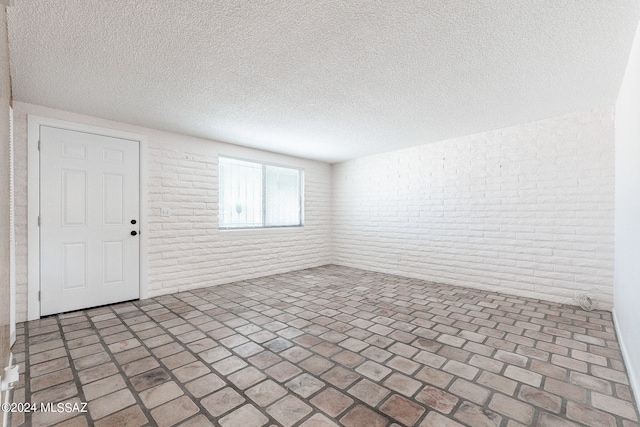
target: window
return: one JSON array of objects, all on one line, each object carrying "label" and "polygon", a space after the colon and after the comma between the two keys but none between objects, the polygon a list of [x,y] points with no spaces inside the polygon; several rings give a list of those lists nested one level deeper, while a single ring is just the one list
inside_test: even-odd
[{"label": "window", "polygon": [[223,229],[230,228],[247,228],[297,226],[302,226],[302,187],[303,171],[299,169],[224,157],[219,158],[219,227]]}]

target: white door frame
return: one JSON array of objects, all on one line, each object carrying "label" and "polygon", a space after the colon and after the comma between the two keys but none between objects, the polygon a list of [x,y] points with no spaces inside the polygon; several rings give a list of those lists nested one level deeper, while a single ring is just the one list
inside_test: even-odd
[{"label": "white door frame", "polygon": [[27,225],[28,235],[28,294],[27,301],[28,307],[27,314],[28,320],[40,319],[40,303],[39,299],[40,283],[40,232],[38,224],[38,217],[40,213],[40,159],[38,145],[40,134],[40,126],[46,126],[68,130],[89,133],[116,138],[133,140],[139,142],[140,148],[139,166],[140,182],[139,206],[140,212],[140,258],[139,263],[140,273],[140,299],[148,298],[147,273],[148,248],[147,243],[148,224],[147,217],[147,176],[148,142],[146,136],[132,133],[33,115],[27,115],[28,129],[27,135],[28,141],[28,221]]}]

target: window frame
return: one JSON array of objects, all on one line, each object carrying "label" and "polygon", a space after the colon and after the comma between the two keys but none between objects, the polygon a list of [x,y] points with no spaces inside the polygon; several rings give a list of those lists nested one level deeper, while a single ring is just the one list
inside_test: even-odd
[{"label": "window frame", "polygon": [[[304,175],[305,169],[301,167],[296,167],[288,165],[277,163],[234,156],[224,155],[218,155],[218,171],[217,175],[218,181],[218,230],[224,231],[233,230],[246,230],[269,229],[292,228],[300,228],[304,227]],[[221,225],[220,210],[220,169],[221,159],[227,159],[253,163],[261,166],[262,174],[261,176],[262,180],[261,184],[262,196],[262,225],[256,226],[225,226]],[[298,194],[299,210],[299,224],[281,225],[266,225],[266,170],[267,166],[271,166],[276,167],[294,170],[298,171],[298,186],[299,190]]]}]

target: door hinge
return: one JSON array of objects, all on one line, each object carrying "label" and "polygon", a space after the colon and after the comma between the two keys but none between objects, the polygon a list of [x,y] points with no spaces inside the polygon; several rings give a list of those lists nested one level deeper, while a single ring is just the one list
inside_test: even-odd
[{"label": "door hinge", "polygon": [[41,142],[39,139],[38,144],[38,148],[37,146],[39,152],[41,148]]},{"label": "door hinge", "polygon": [[41,301],[41,291],[38,291],[38,301]]},{"label": "door hinge", "polygon": [[40,228],[41,224],[41,218],[42,217],[38,216],[38,225]]}]

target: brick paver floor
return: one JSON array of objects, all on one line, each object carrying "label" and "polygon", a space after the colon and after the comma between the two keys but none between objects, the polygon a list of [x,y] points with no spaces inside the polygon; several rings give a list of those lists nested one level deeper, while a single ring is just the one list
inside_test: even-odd
[{"label": "brick paver floor", "polygon": [[[115,426],[311,426],[467,426],[638,426],[638,416],[609,311],[586,311],[570,306],[336,266],[327,266],[43,318],[19,325],[14,353],[21,366],[20,384],[15,394],[15,402],[70,404],[57,412],[14,413],[14,425]],[[87,401],[86,412],[78,412]]]}]

